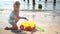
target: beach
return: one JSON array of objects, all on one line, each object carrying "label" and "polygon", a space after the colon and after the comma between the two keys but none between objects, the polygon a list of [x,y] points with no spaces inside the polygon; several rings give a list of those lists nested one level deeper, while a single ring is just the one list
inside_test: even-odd
[{"label": "beach", "polygon": [[[53,0],[48,0],[46,4],[45,1],[46,0],[40,0],[42,1],[36,0],[35,2],[35,6],[33,10],[33,7],[32,0],[28,0],[30,1],[28,6],[27,0],[25,2],[22,0],[19,2],[21,3],[20,6],[20,10],[19,15],[20,17],[24,17],[29,18],[27,19],[31,22],[34,22],[37,26],[42,27],[44,28],[45,32],[42,32],[38,30],[30,31],[26,31],[18,32],[14,30],[15,31],[8,30],[4,30],[5,27],[8,26],[10,27],[11,26],[8,21],[10,13],[12,12],[13,8],[13,3],[16,1],[12,0],[7,0],[9,1],[5,0],[0,0],[0,34],[60,34],[60,7],[59,9],[60,5],[60,0],[56,0],[56,5],[54,6]],[[21,28],[19,28],[21,23],[24,21],[27,21],[23,19],[22,19],[18,21],[17,24],[19,30]],[[42,5],[42,9],[39,9],[38,6],[40,3]]]},{"label": "beach", "polygon": [[[11,26],[8,22],[7,20],[9,19],[9,13],[12,11],[5,10],[1,12],[0,15],[0,20],[1,18],[0,23],[0,33],[2,34],[60,34],[60,17],[59,13],[53,13],[53,11],[49,11],[43,12],[44,11],[39,12],[35,12],[29,11],[31,12],[25,11],[20,11],[19,16],[23,16],[29,19],[29,21],[34,21],[37,26],[42,27],[45,29],[45,32],[38,31],[31,33],[33,32],[25,31],[17,33],[11,32],[11,30],[5,30],[3,29],[7,26]],[[19,28],[21,22],[25,21],[27,21],[22,19],[20,20],[19,20],[17,24]],[[5,11],[6,11],[6,12],[5,13]],[[37,15],[38,14],[40,15]],[[4,32],[5,33],[3,33],[3,32]]]}]

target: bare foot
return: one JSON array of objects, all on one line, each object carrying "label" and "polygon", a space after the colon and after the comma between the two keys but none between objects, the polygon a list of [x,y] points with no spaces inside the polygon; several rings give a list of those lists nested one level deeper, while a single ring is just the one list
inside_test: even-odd
[{"label": "bare foot", "polygon": [[18,30],[18,28],[10,27],[7,27],[3,29],[7,30]]}]

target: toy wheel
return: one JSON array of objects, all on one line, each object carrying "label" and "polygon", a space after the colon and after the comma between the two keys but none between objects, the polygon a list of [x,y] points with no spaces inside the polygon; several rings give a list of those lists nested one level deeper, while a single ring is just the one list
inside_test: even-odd
[{"label": "toy wheel", "polygon": [[22,25],[20,25],[20,29],[23,30],[24,30],[24,26]]},{"label": "toy wheel", "polygon": [[28,31],[32,31],[32,29],[29,25],[27,28]]}]

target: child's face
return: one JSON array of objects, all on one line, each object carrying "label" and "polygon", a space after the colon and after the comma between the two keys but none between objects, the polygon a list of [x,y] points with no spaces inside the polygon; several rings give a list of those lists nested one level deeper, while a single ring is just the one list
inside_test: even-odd
[{"label": "child's face", "polygon": [[14,5],[14,9],[17,10],[19,10],[20,5]]}]

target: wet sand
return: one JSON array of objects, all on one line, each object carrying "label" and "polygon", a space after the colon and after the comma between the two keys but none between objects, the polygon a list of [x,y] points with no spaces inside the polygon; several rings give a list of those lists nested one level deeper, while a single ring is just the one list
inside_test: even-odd
[{"label": "wet sand", "polygon": [[36,30],[35,32],[25,31],[19,32],[15,31],[13,32],[10,30],[8,30],[0,29],[0,34],[60,34],[60,26],[53,25],[51,26],[46,26],[44,27],[45,31],[45,32],[38,31]]}]

